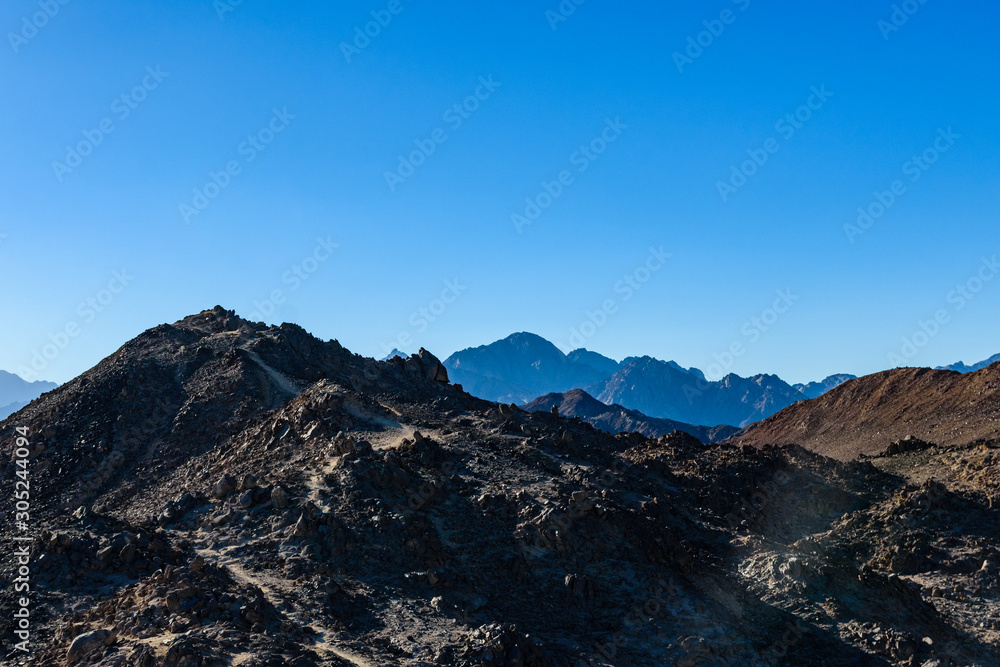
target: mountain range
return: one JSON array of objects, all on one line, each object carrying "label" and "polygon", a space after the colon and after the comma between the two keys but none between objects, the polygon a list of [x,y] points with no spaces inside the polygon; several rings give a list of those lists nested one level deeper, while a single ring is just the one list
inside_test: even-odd
[{"label": "mountain range", "polygon": [[958,362],[945,367],[937,367],[937,370],[951,370],[964,373],[974,372],[980,370],[1000,361],[1000,353],[999,353],[987,359],[971,365],[967,365],[962,362]]},{"label": "mountain range", "polygon": [[730,424],[743,426],[773,414],[796,401],[817,396],[853,376],[844,374],[832,376],[820,382],[793,386],[773,375],[757,375],[746,379],[732,373],[715,382],[706,380],[704,373],[696,368],[686,368],[673,361],[663,361],[647,356],[626,358],[621,363],[587,349],[578,349],[566,354],[542,337],[522,331],[494,343],[456,352],[443,362],[454,380],[472,394],[488,400],[524,405],[541,396],[581,389],[602,403],[640,412],[649,417],[696,425]]},{"label": "mountain range", "polygon": [[29,382],[24,380],[18,375],[0,370],[0,420],[14,413],[45,392],[55,389],[58,385],[51,382],[41,381]]},{"label": "mountain range", "polygon": [[[724,443],[706,444],[685,435],[608,434],[579,419],[545,412],[549,399],[566,409],[644,427],[644,420],[575,390],[538,400],[538,413],[479,399],[451,383],[444,367],[429,351],[383,362],[353,354],[334,340],[320,340],[293,323],[267,327],[219,307],[139,334],[92,368],[0,422],[0,452],[9,480],[30,480],[30,527],[12,525],[0,567],[0,631],[8,638],[30,626],[30,654],[0,641],[0,664],[26,667],[352,665],[539,667],[581,665],[824,665],[828,667],[898,667],[1000,664],[1000,475],[998,471],[1000,364],[970,374],[905,368],[849,381],[818,398],[800,401]],[[26,502],[13,492],[0,494],[0,515],[14,518]],[[911,439],[883,444],[903,432],[937,440],[938,447]],[[875,458],[852,461],[852,441]],[[30,578],[31,599],[15,586]]]},{"label": "mountain range", "polygon": [[726,425],[712,427],[688,424],[671,420],[651,417],[637,411],[627,409],[620,405],[608,405],[599,401],[580,389],[575,389],[568,392],[547,394],[525,405],[524,409],[530,412],[550,412],[553,405],[557,408],[558,414],[568,417],[577,417],[604,431],[611,433],[628,433],[637,432],[654,439],[678,430],[693,436],[705,443],[722,441],[736,434],[740,429]]},{"label": "mountain range", "polygon": [[498,402],[524,404],[544,394],[588,387],[604,379],[619,366],[614,360],[586,350],[576,350],[567,355],[549,341],[534,334],[523,332],[514,334],[491,344],[463,350],[452,354],[444,362],[453,381],[460,384],[473,395]]}]

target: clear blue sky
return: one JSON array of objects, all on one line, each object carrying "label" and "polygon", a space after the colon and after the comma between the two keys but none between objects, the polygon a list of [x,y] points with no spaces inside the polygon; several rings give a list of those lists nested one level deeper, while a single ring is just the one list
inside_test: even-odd
[{"label": "clear blue sky", "polygon": [[[65,382],[147,328],[220,304],[249,317],[277,289],[283,301],[265,321],[291,321],[366,356],[383,356],[402,333],[441,356],[527,329],[570,349],[572,330],[610,299],[612,313],[586,337],[584,346],[617,358],[642,353],[708,369],[716,355],[740,375],[771,371],[792,382],[881,370],[938,310],[946,315],[932,336],[917,337],[911,366],[977,361],[999,351],[1000,279],[983,282],[971,300],[949,293],[981,272],[981,258],[1000,253],[997,219],[1000,172],[998,4],[985,1],[927,2],[892,28],[893,2],[777,2],[613,3],[589,0],[557,22],[558,0],[515,3],[379,1],[214,4],[211,0],[164,2],[51,1],[49,18],[38,1],[11,0],[0,11],[0,90],[0,172],[1,369],[25,369],[46,344],[66,343],[35,377]],[[852,244],[844,227],[898,179],[905,190]],[[749,152],[768,160],[724,199],[718,186]],[[387,179],[401,158],[430,141],[436,149],[407,177]],[[545,189],[560,193],[530,225],[512,222]],[[387,23],[363,48],[343,49],[374,16]],[[195,216],[196,188],[203,192],[212,172],[225,186]],[[907,162],[936,144],[946,149],[926,171]],[[798,299],[775,319],[767,310],[786,288]],[[672,255],[647,275],[651,249]],[[795,112],[810,117],[797,128],[779,120]],[[681,62],[689,37],[706,45]],[[729,363],[722,352],[743,343],[742,354]],[[637,292],[619,280],[648,279]],[[66,151],[83,143],[80,162]],[[590,143],[601,155],[577,152]]]}]

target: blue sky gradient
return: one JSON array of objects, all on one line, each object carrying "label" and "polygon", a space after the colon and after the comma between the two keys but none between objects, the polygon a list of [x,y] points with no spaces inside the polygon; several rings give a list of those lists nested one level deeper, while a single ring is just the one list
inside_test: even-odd
[{"label": "blue sky gradient", "polygon": [[[265,3],[195,0],[135,3],[14,0],[0,9],[0,89],[4,90],[0,123],[0,270],[3,277],[0,369],[35,372],[29,378],[65,381],[90,367],[144,329],[220,304],[266,322],[294,321],[361,354],[381,357],[393,347],[445,354],[527,329],[569,350],[579,344],[616,358],[642,354],[743,375],[771,371],[794,383],[845,371],[861,375],[889,367],[977,361],[996,353],[1000,287],[990,260],[1000,251],[996,217],[1000,180],[998,4],[989,2],[816,2],[574,3],[556,1],[506,4],[414,1]],[[376,37],[355,41],[358,29],[380,18]],[[856,229],[859,206],[878,213]],[[753,174],[731,182],[733,167]]]}]

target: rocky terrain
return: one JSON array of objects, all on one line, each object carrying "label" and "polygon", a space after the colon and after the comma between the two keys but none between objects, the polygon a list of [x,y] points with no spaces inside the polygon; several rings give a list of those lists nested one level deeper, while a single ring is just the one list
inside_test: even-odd
[{"label": "rocky terrain", "polygon": [[[6,481],[15,479],[17,446],[30,449],[31,514],[27,557],[32,587],[30,654],[13,648],[15,546],[6,540],[0,558],[1,664],[169,667],[224,665],[503,665],[510,666],[649,665],[994,666],[1000,664],[1000,496],[997,439],[930,443],[900,440],[888,456],[844,462],[795,446],[707,444],[679,431],[652,440],[640,433],[610,435],[581,420],[489,402],[467,394],[430,352],[382,362],[355,356],[334,341],[319,341],[297,326],[265,327],[218,307],[140,335],[90,371],[41,397],[0,424]],[[5,531],[13,532],[13,498],[0,495]],[[18,427],[28,430],[27,442],[16,441]]]},{"label": "rocky terrain", "polygon": [[733,439],[736,444],[756,445],[796,443],[819,453],[843,460],[849,460],[861,455],[875,455],[883,451],[893,442],[909,435],[937,444],[950,446],[1000,437],[1000,363],[965,375],[955,371],[908,368],[885,371],[847,382],[819,398],[794,405],[775,415],[744,430]]},{"label": "rocky terrain", "polygon": [[684,432],[706,443],[722,441],[736,434],[740,429],[731,426],[721,425],[711,427],[688,424],[671,420],[654,418],[618,405],[609,406],[597,400],[582,390],[576,389],[568,392],[547,394],[523,406],[526,411],[533,412],[551,411],[554,405],[559,415],[570,417],[577,417],[602,430],[613,434],[637,432],[654,439],[677,431]]}]

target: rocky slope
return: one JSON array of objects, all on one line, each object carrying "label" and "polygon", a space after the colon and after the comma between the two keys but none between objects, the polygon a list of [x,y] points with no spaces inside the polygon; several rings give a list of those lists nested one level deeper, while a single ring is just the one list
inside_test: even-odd
[{"label": "rocky slope", "polygon": [[[0,664],[168,667],[227,665],[478,665],[661,665],[994,666],[1000,658],[1000,501],[996,441],[912,450],[867,462],[842,463],[794,446],[755,448],[705,444],[679,433],[652,440],[640,434],[611,436],[582,421],[486,402],[450,385],[443,366],[429,353],[382,362],[355,356],[335,342],[322,342],[295,326],[266,327],[219,308],[141,334],[93,369],[0,423],[6,480],[15,480],[17,447],[29,449],[31,516],[27,529],[11,526],[13,494],[0,495],[5,530],[29,540],[31,652],[23,656],[7,640],[0,648]],[[12,638],[17,562],[9,539],[0,550],[0,633]],[[18,426],[28,430],[27,443],[15,440]]]},{"label": "rocky slope", "polygon": [[654,418],[618,405],[605,405],[582,390],[576,389],[568,392],[547,394],[523,406],[528,412],[545,412],[556,406],[559,414],[569,417],[578,417],[601,430],[615,434],[621,432],[637,432],[651,438],[657,438],[675,431],[680,431],[693,436],[703,442],[717,442],[727,439],[740,430],[735,427],[724,425],[711,427],[694,425],[670,420]]},{"label": "rocky slope", "polygon": [[758,424],[754,424],[733,438],[738,445],[754,445],[795,443],[822,454],[843,460],[880,453],[893,442],[909,435],[941,445],[956,445],[973,441],[1000,437],[1000,363],[970,374],[922,368],[904,368],[878,373],[847,382],[819,398],[794,405]]}]

